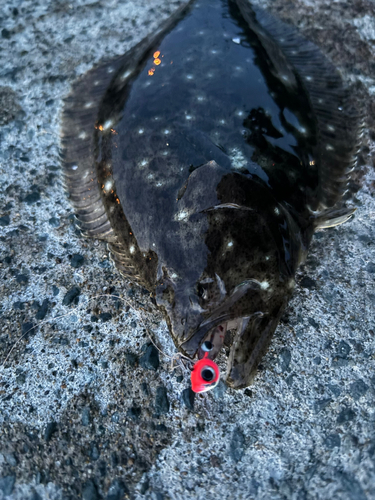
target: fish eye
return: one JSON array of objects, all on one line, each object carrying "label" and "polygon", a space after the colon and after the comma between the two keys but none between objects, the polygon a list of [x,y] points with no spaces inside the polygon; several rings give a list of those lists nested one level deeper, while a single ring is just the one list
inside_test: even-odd
[{"label": "fish eye", "polygon": [[198,296],[204,300],[207,299],[207,291],[205,287],[200,284],[198,284],[197,289]]},{"label": "fish eye", "polygon": [[201,348],[203,351],[208,352],[212,350],[213,349],[213,345],[210,341],[206,341],[202,344]]},{"label": "fish eye", "polygon": [[202,379],[207,382],[211,382],[214,378],[215,376],[215,372],[213,369],[213,368],[207,366],[203,368],[201,372]]}]

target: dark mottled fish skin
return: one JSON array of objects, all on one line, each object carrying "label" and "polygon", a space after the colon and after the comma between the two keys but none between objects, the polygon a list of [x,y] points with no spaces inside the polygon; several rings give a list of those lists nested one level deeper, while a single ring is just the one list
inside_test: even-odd
[{"label": "dark mottled fish skin", "polygon": [[148,288],[163,312],[176,346],[191,357],[202,356],[200,346],[207,339],[215,346],[209,357],[216,357],[224,343],[229,349],[227,383],[236,388],[249,386],[292,293],[296,269],[305,256],[315,228],[343,223],[353,212],[339,205],[355,160],[358,137],[358,120],[352,112],[352,103],[338,73],[313,44],[305,40],[293,29],[252,6],[246,1],[197,0],[182,7],[158,30],[124,55],[91,71],[75,84],[65,104],[62,128],[62,153],[66,185],[84,233],[108,241],[113,258],[120,271]]}]

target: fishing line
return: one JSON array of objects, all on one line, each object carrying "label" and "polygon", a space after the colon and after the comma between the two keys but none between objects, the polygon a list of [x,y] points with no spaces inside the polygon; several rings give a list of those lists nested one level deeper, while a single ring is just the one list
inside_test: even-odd
[{"label": "fishing line", "polygon": [[[31,331],[38,327],[63,318],[73,314],[89,304],[92,301],[99,298],[110,298],[113,300],[120,300],[135,312],[148,337],[155,348],[165,357],[171,359],[171,367],[173,371],[173,362],[180,362],[183,369],[186,370],[186,368],[183,364],[183,360],[188,364],[194,364],[194,361],[180,353],[177,353],[171,356],[167,354],[160,348],[157,345],[154,341],[139,312],[130,302],[120,296],[107,294],[100,294],[86,299],[86,302],[80,304],[68,312],[41,322],[33,326],[22,335],[14,344],[11,348],[1,365],[0,368],[4,368],[7,361],[15,348],[29,333]],[[53,338],[58,332],[55,332],[52,337]]]}]

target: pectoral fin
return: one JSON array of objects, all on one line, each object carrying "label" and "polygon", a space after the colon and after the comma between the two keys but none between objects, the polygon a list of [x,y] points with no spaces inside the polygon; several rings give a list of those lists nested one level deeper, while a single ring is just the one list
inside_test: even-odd
[{"label": "pectoral fin", "polygon": [[312,218],[313,218],[316,229],[323,229],[333,227],[344,223],[349,220],[356,210],[356,208],[350,207],[346,207],[337,209],[332,208],[322,211],[313,214]]}]

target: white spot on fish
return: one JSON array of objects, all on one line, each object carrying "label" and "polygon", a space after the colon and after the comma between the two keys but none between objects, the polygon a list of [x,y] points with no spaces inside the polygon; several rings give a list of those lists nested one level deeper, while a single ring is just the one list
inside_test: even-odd
[{"label": "white spot on fish", "polygon": [[192,118],[192,116],[191,115],[187,115],[185,116],[186,120],[191,120]]},{"label": "white spot on fish", "polygon": [[222,119],[220,120],[219,121],[220,124],[224,124],[227,122],[223,119]]},{"label": "white spot on fish", "polygon": [[202,96],[198,96],[197,99],[200,103],[201,102],[205,100],[206,99]]},{"label": "white spot on fish", "polygon": [[218,51],[214,49],[212,49],[211,52],[213,54],[217,54]]},{"label": "white spot on fish", "polygon": [[164,156],[166,156],[170,153],[166,150],[162,152],[163,157]]},{"label": "white spot on fish", "polygon": [[266,256],[265,259],[266,261],[270,260],[270,256]]},{"label": "white spot on fish", "polygon": [[327,125],[327,129],[332,132],[334,132],[335,131],[335,127],[331,125]]},{"label": "white spot on fish", "polygon": [[153,179],[154,178],[154,174],[151,173],[147,175],[148,180],[149,179]]},{"label": "white spot on fish", "polygon": [[231,242],[228,242],[227,246],[230,247],[234,246],[233,245],[233,241],[229,241]]},{"label": "white spot on fish", "polygon": [[260,282],[260,286],[262,290],[264,290],[268,289],[270,285],[269,284],[267,281],[262,281],[264,282]]},{"label": "white spot on fish", "polygon": [[328,144],[326,146],[326,150],[329,151],[333,151],[334,149],[334,147],[332,145]]},{"label": "white spot on fish", "polygon": [[139,134],[143,134],[144,133],[144,129],[139,129],[138,132]]},{"label": "white spot on fish", "polygon": [[148,163],[149,162],[145,159],[144,159],[140,161],[140,166],[146,166]]},{"label": "white spot on fish", "polygon": [[236,112],[236,115],[240,117],[244,116],[245,113],[241,110],[240,110]]},{"label": "white spot on fish", "polygon": [[84,140],[87,136],[86,131],[85,133],[84,131],[80,133],[78,137],[80,137],[78,138]]},{"label": "white spot on fish", "polygon": [[106,191],[110,191],[112,189],[113,185],[113,179],[108,179],[104,184],[104,190]]},{"label": "white spot on fish", "polygon": [[78,169],[78,165],[74,165],[70,167],[72,168],[71,169],[75,171],[76,170]]},{"label": "white spot on fish", "polygon": [[121,77],[122,80],[124,80],[128,78],[132,73],[132,70],[129,70],[129,69],[123,73]]},{"label": "white spot on fish", "polygon": [[166,135],[168,135],[170,132],[170,130],[168,129],[166,129],[162,132]]},{"label": "white spot on fish", "polygon": [[237,148],[233,148],[229,153],[229,156],[231,160],[232,164],[234,168],[238,169],[242,168],[246,166],[248,162],[247,158],[244,155],[241,150]]},{"label": "white spot on fish", "polygon": [[156,186],[159,187],[160,187],[164,184],[162,182],[158,181],[157,183],[156,181]]},{"label": "white spot on fish", "polygon": [[235,37],[237,38],[232,38],[232,41],[236,44],[240,44],[241,40],[239,37]]},{"label": "white spot on fish", "polygon": [[189,214],[188,213],[187,211],[179,211],[175,216],[175,220],[179,221],[187,219]]},{"label": "white spot on fish", "polygon": [[170,277],[173,279],[177,279],[178,277],[177,273],[173,272],[174,273],[171,273]]},{"label": "white spot on fish", "polygon": [[278,207],[275,207],[274,212],[276,215],[280,215],[280,211]]},{"label": "white spot on fish", "polygon": [[129,249],[130,254],[134,254],[135,250],[135,249],[134,245],[131,245]]},{"label": "white spot on fish", "polygon": [[94,103],[91,101],[89,102],[87,102],[84,107],[87,108],[88,108],[92,107]]},{"label": "white spot on fish", "polygon": [[311,76],[307,76],[304,78],[308,81],[312,81],[313,79],[313,77]]},{"label": "white spot on fish", "polygon": [[111,128],[112,128],[113,124],[113,120],[110,119],[105,122],[104,122],[103,126],[103,130],[105,131]]},{"label": "white spot on fish", "polygon": [[107,71],[110,75],[114,70],[113,67],[108,67]]},{"label": "white spot on fish", "polygon": [[189,80],[192,80],[194,78],[193,75],[189,74],[187,76],[186,74],[186,78]]}]

